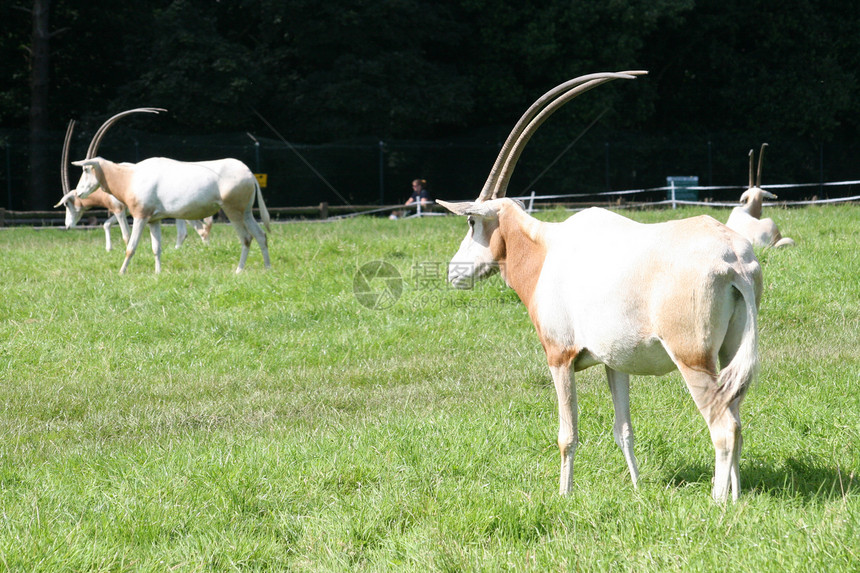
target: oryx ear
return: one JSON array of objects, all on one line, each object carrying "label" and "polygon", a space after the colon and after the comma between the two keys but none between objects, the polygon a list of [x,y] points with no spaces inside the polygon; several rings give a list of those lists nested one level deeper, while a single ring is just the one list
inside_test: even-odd
[{"label": "oryx ear", "polygon": [[65,194],[62,198],[54,207],[55,208],[62,206],[70,199],[74,197],[76,193],[76,190],[73,190],[68,193]]},{"label": "oryx ear", "polygon": [[484,218],[497,217],[501,206],[502,199],[494,200],[473,203],[465,212],[466,215],[473,215]]},{"label": "oryx ear", "polygon": [[459,215],[467,216],[472,215],[480,217],[491,217],[498,216],[498,212],[501,207],[503,199],[482,201],[474,201],[458,202],[454,203],[436,200],[436,203],[441,205],[453,213]]},{"label": "oryx ear", "polygon": [[778,197],[774,194],[768,191],[766,191],[762,190],[762,194],[765,198],[772,199],[777,199]]},{"label": "oryx ear", "polygon": [[98,158],[92,158],[90,159],[86,159],[77,161],[73,161],[72,164],[73,165],[81,167],[84,167],[96,164],[98,163]]},{"label": "oryx ear", "polygon": [[741,204],[742,203],[746,203],[748,201],[749,195],[749,190],[745,190],[742,194],[739,200]]},{"label": "oryx ear", "polygon": [[470,210],[477,204],[471,201],[463,202],[448,202],[436,199],[436,203],[442,206],[454,214],[464,216],[470,214]]}]

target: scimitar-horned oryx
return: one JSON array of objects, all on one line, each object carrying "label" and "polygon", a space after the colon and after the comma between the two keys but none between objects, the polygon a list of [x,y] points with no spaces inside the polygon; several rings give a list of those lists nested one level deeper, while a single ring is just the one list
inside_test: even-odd
[{"label": "scimitar-horned oryx", "polygon": [[469,229],[449,267],[448,279],[454,286],[466,287],[498,270],[524,303],[546,353],[557,394],[560,423],[557,441],[561,452],[560,493],[571,492],[573,459],[578,443],[576,391],[573,372],[604,363],[615,410],[614,438],[624,454],[634,485],[638,480],[629,405],[629,374],[661,375],[679,368],[694,401],[708,425],[716,456],[712,496],[719,501],[740,493],[739,460],[742,442],[739,406],[755,374],[757,365],[757,309],[762,287],[761,270],[750,243],[711,217],[703,216],[655,224],[641,224],[604,209],[589,208],[560,223],[544,223],[527,214],[520,203],[504,197],[512,171],[526,143],[543,121],[563,104],[583,92],[613,79],[632,79],[646,72],[589,74],[561,84],[540,98],[520,119],[504,145],[476,202],[439,203],[454,213],[468,217]]}]

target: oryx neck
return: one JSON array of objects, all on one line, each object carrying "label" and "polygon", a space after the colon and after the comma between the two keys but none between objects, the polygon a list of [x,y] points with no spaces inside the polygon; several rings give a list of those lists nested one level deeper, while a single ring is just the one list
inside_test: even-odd
[{"label": "oryx neck", "polygon": [[497,261],[499,262],[502,275],[507,284],[516,292],[532,314],[534,291],[546,257],[546,244],[544,238],[546,224],[535,219],[518,207],[509,206],[501,210],[499,217],[499,227],[491,242],[491,248]]},{"label": "oryx neck", "polygon": [[102,162],[97,167],[95,171],[99,180],[102,190],[112,195],[127,205],[134,202],[132,197],[128,197],[128,181],[131,175],[131,170],[122,165],[111,162]]}]

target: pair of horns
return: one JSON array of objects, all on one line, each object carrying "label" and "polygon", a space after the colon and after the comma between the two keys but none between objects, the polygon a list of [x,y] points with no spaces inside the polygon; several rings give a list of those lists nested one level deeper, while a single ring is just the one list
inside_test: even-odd
[{"label": "pair of horns", "polygon": [[604,83],[617,79],[634,79],[638,76],[647,75],[648,71],[626,71],[597,73],[581,76],[563,83],[550,90],[533,103],[518,121],[506,140],[492,168],[489,176],[477,200],[482,201],[504,197],[514,168],[525,146],[540,125],[553,113],[566,103],[577,96]]},{"label": "pair of horns", "polygon": [[754,164],[754,151],[752,148],[749,152],[749,188],[757,187],[761,187],[762,167],[764,151],[768,145],[767,143],[763,143],[760,150],[757,172],[757,177],[755,181],[753,177],[754,171],[753,172]]},{"label": "pair of horns", "polygon": [[[99,147],[102,139],[107,131],[116,121],[125,116],[136,113],[156,113],[165,112],[168,110],[160,108],[144,107],[127,110],[119,113],[106,120],[96,132],[88,148],[87,152],[86,159],[91,159],[96,156]],[[61,178],[64,196],[61,200],[55,207],[58,207],[71,197],[74,193],[70,188],[68,168],[69,164],[69,149],[75,124],[75,120],[70,120],[65,137],[61,162]]]}]

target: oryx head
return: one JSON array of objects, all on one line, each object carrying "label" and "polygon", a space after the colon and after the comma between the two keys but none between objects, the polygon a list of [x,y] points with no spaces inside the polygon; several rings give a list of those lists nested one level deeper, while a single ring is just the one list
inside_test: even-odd
[{"label": "oryx head", "polygon": [[755,218],[760,218],[763,198],[772,199],[777,199],[776,195],[761,188],[762,170],[763,158],[765,149],[769,144],[763,143],[760,150],[756,176],[754,179],[754,149],[749,150],[749,182],[748,189],[742,193],[740,200],[741,204],[745,206],[747,211]]},{"label": "oryx head", "polygon": [[493,239],[499,227],[499,213],[504,203],[514,203],[508,199],[490,199],[483,201],[451,203],[437,200],[437,203],[454,213],[467,217],[469,229],[457,252],[448,266],[448,280],[455,288],[470,288],[474,281],[489,277],[499,270],[499,261],[505,254],[499,252],[501,245]]},{"label": "oryx head", "polygon": [[81,177],[74,192],[76,193],[78,199],[85,199],[102,186],[103,176],[100,157],[93,158],[72,162],[72,164],[83,169]]},{"label": "oryx head", "polygon": [[[70,228],[76,225],[87,207],[80,201],[97,189],[99,185],[92,186],[94,175],[91,169],[84,168],[84,172],[75,190],[70,188],[68,167],[69,163],[69,149],[75,122],[71,120],[67,128],[62,155],[61,172],[61,178],[64,195],[54,207],[65,206],[66,210],[65,227]],[[97,131],[89,145],[85,160],[72,163],[76,165],[83,166],[95,158],[101,141],[108,129],[119,119],[127,115],[135,113],[158,113],[166,110],[159,108],[135,108],[118,113],[105,121]]]},{"label": "oryx head", "polygon": [[507,138],[499,153],[486,182],[476,201],[453,203],[437,200],[439,204],[456,214],[468,217],[469,230],[449,265],[448,280],[457,288],[468,288],[474,280],[479,280],[494,273],[505,254],[503,245],[499,235],[499,215],[507,208],[521,209],[523,205],[505,198],[507,187],[516,164],[525,146],[540,125],[554,112],[573,98],[599,85],[615,79],[633,79],[648,72],[642,71],[626,71],[615,73],[601,73],[586,75],[567,81],[547,92],[532,104],[519,120]]}]

